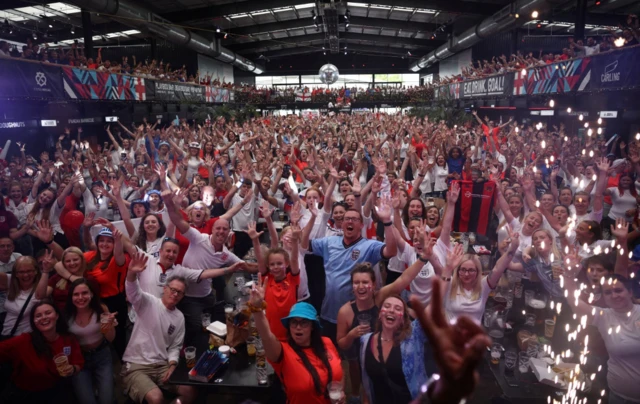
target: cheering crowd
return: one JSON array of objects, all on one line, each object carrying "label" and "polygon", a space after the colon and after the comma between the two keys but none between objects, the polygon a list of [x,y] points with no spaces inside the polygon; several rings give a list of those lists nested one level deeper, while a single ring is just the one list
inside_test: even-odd
[{"label": "cheering crowd", "polygon": [[[201,313],[225,298],[227,280],[242,274],[259,274],[247,302],[268,359],[290,403],[404,403],[411,402],[454,403],[471,394],[478,379],[475,370],[490,342],[481,326],[486,302],[509,277],[522,276],[539,285],[539,292],[557,303],[557,331],[550,343],[553,350],[589,351],[590,361],[602,360],[608,403],[640,403],[640,308],[634,301],[634,280],[640,235],[636,174],[640,172],[640,141],[618,137],[609,143],[597,135],[581,138],[561,127],[531,126],[510,120],[504,124],[479,117],[464,127],[399,115],[367,114],[301,118],[296,116],[257,118],[241,123],[218,118],[210,122],[114,124],[105,128],[108,144],[89,144],[82,129],[64,130],[54,150],[43,151],[37,159],[28,154],[31,147],[17,142],[2,150],[5,175],[0,178],[0,309],[5,313],[0,342],[0,403],[70,402],[111,404],[117,394],[113,379],[120,378],[128,396],[136,402],[161,403],[167,390],[184,403],[194,402],[200,392],[192,386],[169,384],[185,347],[209,336],[202,330]],[[457,228],[472,215],[489,224],[472,237],[492,252],[490,259],[476,254],[475,242],[465,243]],[[592,336],[588,345],[581,337],[567,343],[567,331],[578,328]],[[329,383],[345,381],[349,375],[339,398],[329,394]],[[472,202],[477,186],[488,192],[480,207]]]}]

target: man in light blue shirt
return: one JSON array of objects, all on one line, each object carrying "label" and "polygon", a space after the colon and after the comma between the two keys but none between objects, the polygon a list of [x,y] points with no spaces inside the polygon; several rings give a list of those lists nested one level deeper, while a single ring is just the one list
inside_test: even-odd
[{"label": "man in light blue shirt", "polygon": [[363,218],[360,211],[353,209],[347,210],[344,216],[342,229],[344,236],[334,236],[311,240],[310,244],[308,234],[302,236],[301,245],[303,249],[307,249],[314,254],[323,257],[326,277],[326,292],[322,305],[320,317],[324,335],[332,339],[335,343],[337,330],[336,325],[338,312],[341,306],[353,299],[352,287],[350,276],[351,271],[356,264],[368,262],[375,266],[382,258],[390,258],[396,255],[397,249],[394,230],[392,225],[391,216],[392,210],[388,198],[380,199],[377,212],[380,220],[384,225],[386,244],[379,241],[362,238]]}]

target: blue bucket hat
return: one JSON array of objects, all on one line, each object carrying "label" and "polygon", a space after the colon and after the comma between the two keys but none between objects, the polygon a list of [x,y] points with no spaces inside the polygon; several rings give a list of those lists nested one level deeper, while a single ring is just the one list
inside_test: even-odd
[{"label": "blue bucket hat", "polygon": [[167,146],[170,150],[171,146],[168,142],[164,141],[160,141],[162,142],[159,142],[158,149],[163,146]]},{"label": "blue bucket hat", "polygon": [[289,327],[289,320],[293,318],[299,318],[306,319],[312,321],[317,328],[322,328],[318,319],[317,311],[311,304],[304,302],[300,302],[293,305],[290,311],[289,316],[281,319],[283,326],[288,329]]},{"label": "blue bucket hat", "polygon": [[96,245],[97,245],[99,238],[102,236],[108,237],[113,239],[114,237],[113,233],[109,228],[105,227],[103,227],[96,236],[95,239],[95,241]]},{"label": "blue bucket hat", "polygon": [[156,195],[161,196],[161,192],[158,190],[153,189],[147,192],[147,196],[149,196],[153,194],[158,194]]},{"label": "blue bucket hat", "polygon": [[130,210],[133,217],[133,209],[135,205],[140,204],[144,206],[145,210],[145,212],[149,212],[150,209],[149,204],[148,202],[143,199],[136,199],[132,201],[130,205]]}]

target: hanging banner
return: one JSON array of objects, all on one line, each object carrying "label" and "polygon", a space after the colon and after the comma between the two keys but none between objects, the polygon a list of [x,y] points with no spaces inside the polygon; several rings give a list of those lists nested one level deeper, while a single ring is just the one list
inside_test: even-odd
[{"label": "hanging banner", "polygon": [[225,88],[220,88],[208,86],[205,86],[205,92],[206,102],[215,103],[225,103],[230,101],[230,95],[231,91]]},{"label": "hanging banner", "polygon": [[506,96],[511,95],[513,88],[513,74],[508,73],[506,74],[493,76],[478,80],[467,81],[459,83],[459,98],[471,98],[487,96]]},{"label": "hanging banner", "polygon": [[146,100],[146,92],[144,79],[130,76],[69,67],[62,67],[63,73],[64,89],[68,97],[72,99],[115,100],[123,100],[142,101]]},{"label": "hanging banner", "polygon": [[578,59],[551,64],[533,69],[529,69],[524,72],[515,72],[516,77],[513,88],[513,95],[527,95],[564,93],[586,91],[590,89],[592,59],[589,57]]},{"label": "hanging banner", "polygon": [[636,49],[630,49],[598,56],[593,58],[593,76],[591,81],[593,90],[601,90],[626,88],[634,88],[640,86],[640,52]]},{"label": "hanging banner", "polygon": [[[147,96],[147,100],[151,101],[155,100],[160,101],[184,101],[205,102],[206,100],[205,86],[173,82],[168,82],[152,80],[146,80]],[[149,89],[150,85],[154,86],[153,97],[152,99]]]},{"label": "hanging banner", "polygon": [[0,96],[19,97],[48,98],[64,98],[64,94],[61,75],[60,68],[55,65],[50,65],[39,63],[20,62],[9,59],[0,58]]}]

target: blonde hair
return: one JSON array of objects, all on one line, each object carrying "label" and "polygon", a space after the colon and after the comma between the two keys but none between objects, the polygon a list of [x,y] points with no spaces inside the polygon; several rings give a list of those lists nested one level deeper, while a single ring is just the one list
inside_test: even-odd
[{"label": "blonde hair", "polygon": [[32,287],[31,286],[32,292],[36,288],[40,280],[41,274],[38,263],[36,259],[30,256],[21,256],[16,259],[12,268],[12,274],[7,294],[7,300],[13,301],[21,294],[21,290],[18,277],[16,274],[19,265],[28,264],[32,266],[36,273],[34,279]]},{"label": "blonde hair", "polygon": [[[521,207],[519,216],[516,218],[521,224],[523,221],[525,216],[524,213],[524,201],[522,197],[518,194],[512,194],[514,195],[510,195],[507,199],[507,203],[511,198],[516,197],[519,199],[522,204],[522,207]],[[496,231],[509,224],[506,220],[506,216],[499,224],[497,229]]]},{"label": "blonde hair", "polygon": [[451,286],[449,298],[450,300],[454,300],[456,296],[463,293],[463,287],[458,275],[458,272],[462,264],[468,261],[471,261],[477,269],[477,273],[475,281],[470,299],[474,301],[480,299],[481,290],[482,269],[482,265],[477,255],[473,254],[465,254],[462,259],[462,260],[455,270],[451,282]]},{"label": "blonde hair", "polygon": [[[551,245],[551,249],[550,253],[553,254],[554,261],[558,260],[562,260],[563,256],[561,250],[557,246],[555,242],[555,238],[548,229],[540,228],[532,233],[532,238],[536,233],[540,232],[544,232],[550,240]],[[532,246],[530,254],[531,258],[534,258],[538,257],[540,261],[544,258],[538,254],[535,247]]]},{"label": "blonde hair", "polygon": [[204,222],[208,221],[210,218],[210,211],[209,209],[203,201],[196,201],[187,207],[185,211],[190,222],[191,220],[191,211],[197,206],[199,206],[204,209],[205,214],[204,218]]},{"label": "blonde hair", "polygon": [[[77,247],[68,247],[63,253],[61,259],[62,264],[64,265],[65,259],[68,254],[77,254],[80,258],[80,272],[72,275],[76,276],[83,276],[87,268],[86,261],[84,257],[84,253]],[[61,279],[56,283],[55,287],[62,290],[66,289],[67,283],[68,281],[65,279]]]}]

